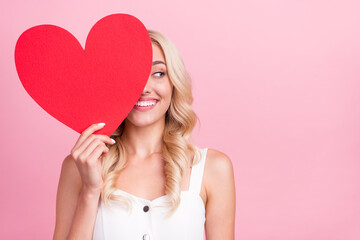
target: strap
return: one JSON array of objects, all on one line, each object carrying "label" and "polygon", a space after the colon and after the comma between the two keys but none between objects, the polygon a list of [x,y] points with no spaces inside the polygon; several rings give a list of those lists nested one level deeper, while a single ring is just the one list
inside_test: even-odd
[{"label": "strap", "polygon": [[208,148],[203,148],[205,149],[200,149],[201,157],[200,162],[193,166],[191,171],[190,182],[189,191],[193,192],[196,194],[200,194],[203,176],[204,169],[206,157],[207,152]]}]

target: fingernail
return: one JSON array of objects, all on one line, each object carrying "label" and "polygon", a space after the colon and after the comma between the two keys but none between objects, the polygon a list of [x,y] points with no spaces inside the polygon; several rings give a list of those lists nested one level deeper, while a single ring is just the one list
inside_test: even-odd
[{"label": "fingernail", "polygon": [[111,138],[111,140],[114,144],[116,141],[115,140]]},{"label": "fingernail", "polygon": [[106,124],[104,123],[99,123],[96,125],[103,126]]}]

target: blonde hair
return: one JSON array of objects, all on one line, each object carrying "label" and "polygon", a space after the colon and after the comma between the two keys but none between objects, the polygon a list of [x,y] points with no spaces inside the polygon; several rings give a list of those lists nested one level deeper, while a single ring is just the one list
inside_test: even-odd
[{"label": "blonde hair", "polygon": [[[158,45],[162,50],[164,54],[167,67],[167,72],[169,79],[173,85],[173,90],[170,105],[165,117],[165,126],[163,134],[163,141],[162,156],[165,162],[165,174],[166,178],[165,191],[166,195],[168,195],[170,200],[166,206],[171,206],[168,216],[172,215],[179,205],[181,198],[181,188],[180,184],[186,169],[198,163],[198,161],[194,161],[191,166],[189,157],[191,153],[196,155],[195,160],[200,160],[200,152],[198,147],[190,143],[191,134],[196,124],[199,119],[191,107],[193,101],[191,79],[186,69],[182,59],[177,49],[172,42],[158,31],[148,30],[149,35],[152,43]],[[102,160],[102,174],[104,182],[101,198],[105,205],[109,207],[109,200],[113,200],[125,204],[130,211],[132,207],[130,199],[124,196],[112,194],[116,191],[115,184],[116,180],[122,169],[125,168],[127,161],[127,152],[122,141],[122,134],[125,127],[125,119],[110,137],[115,139],[116,143],[112,145],[105,144],[110,150]]]}]

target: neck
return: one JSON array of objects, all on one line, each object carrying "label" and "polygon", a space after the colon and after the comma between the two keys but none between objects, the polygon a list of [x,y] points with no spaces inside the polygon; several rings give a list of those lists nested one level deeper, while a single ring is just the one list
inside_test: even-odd
[{"label": "neck", "polygon": [[158,153],[162,152],[163,142],[163,133],[165,126],[165,118],[162,118],[150,125],[142,126],[136,126],[126,119],[125,126],[123,134],[123,142],[126,148],[129,155],[135,155],[140,158],[146,158],[154,153]]}]

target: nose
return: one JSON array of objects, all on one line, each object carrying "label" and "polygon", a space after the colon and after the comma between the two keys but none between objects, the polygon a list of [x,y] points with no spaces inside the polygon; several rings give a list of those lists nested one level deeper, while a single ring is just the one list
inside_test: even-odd
[{"label": "nose", "polygon": [[143,91],[142,94],[143,95],[147,94],[151,92],[151,88],[149,82],[149,80],[146,84],[146,86],[145,86]]}]

